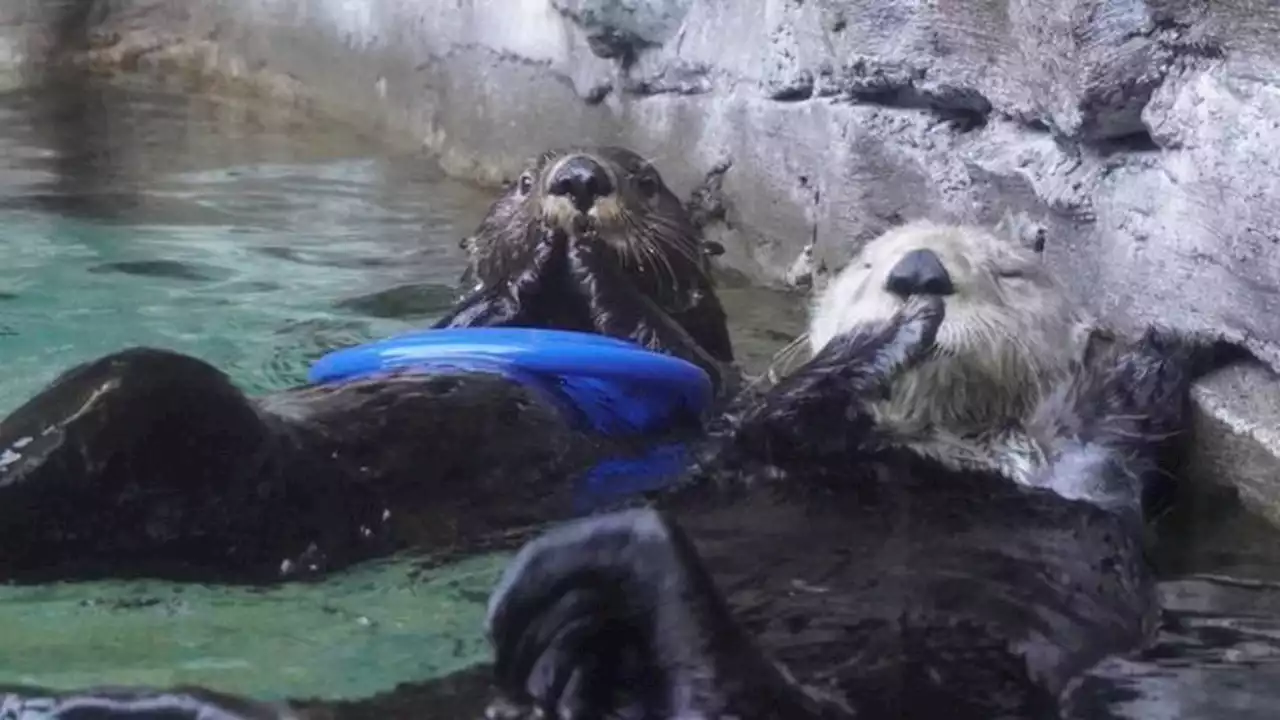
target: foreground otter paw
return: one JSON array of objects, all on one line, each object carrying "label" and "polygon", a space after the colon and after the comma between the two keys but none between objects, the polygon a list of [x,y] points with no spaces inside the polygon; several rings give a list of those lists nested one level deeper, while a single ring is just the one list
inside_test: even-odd
[{"label": "foreground otter paw", "polygon": [[[559,718],[669,716],[694,708],[671,708],[673,686],[691,687],[712,680],[701,647],[710,618],[719,612],[718,600],[683,534],[656,512],[642,509],[589,518],[561,525],[525,546],[511,563],[491,597],[486,628],[495,651],[495,682],[505,697],[489,708],[490,717],[518,717],[521,708]],[[696,692],[681,702],[696,702]]]}]

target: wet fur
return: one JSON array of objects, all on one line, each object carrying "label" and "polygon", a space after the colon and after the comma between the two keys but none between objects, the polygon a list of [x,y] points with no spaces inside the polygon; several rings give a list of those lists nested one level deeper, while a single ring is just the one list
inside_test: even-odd
[{"label": "wet fur", "polygon": [[1073,679],[1105,656],[1140,649],[1154,630],[1158,610],[1152,576],[1143,556],[1143,489],[1166,474],[1169,442],[1185,442],[1190,383],[1204,367],[1197,347],[1157,330],[1076,364],[1071,372],[1035,391],[1038,401],[1024,413],[1043,459],[1016,477],[997,464],[969,466],[921,450],[917,436],[903,436],[898,415],[886,415],[908,378],[938,377],[957,356],[946,352],[951,302],[919,298],[819,339],[813,359],[769,389],[747,397],[721,420],[696,479],[655,499],[655,506],[568,522],[526,545],[514,559],[490,600],[489,631],[496,651],[497,716],[579,718],[973,718],[1052,718]]},{"label": "wet fur", "polygon": [[[499,325],[552,327],[591,332],[633,340],[649,348],[688,360],[706,369],[717,381],[732,376],[733,353],[724,312],[715,290],[706,248],[684,205],[668,189],[656,169],[642,157],[622,147],[548,151],[531,162],[519,179],[497,199],[473,236],[464,242],[471,261],[463,282],[472,287],[457,309],[438,323],[438,327]],[[587,154],[607,170],[614,190],[582,215],[567,199],[548,194],[547,184],[558,164],[574,154]]]},{"label": "wet fur", "polygon": [[578,432],[543,394],[494,374],[390,373],[340,384],[300,388],[250,401],[222,372],[198,359],[167,350],[133,348],[73,368],[0,423],[0,451],[7,459],[0,472],[0,577],[20,581],[137,576],[203,581],[264,582],[312,577],[408,547],[442,553],[477,552],[500,535],[571,515],[572,476],[604,454],[626,449]]}]

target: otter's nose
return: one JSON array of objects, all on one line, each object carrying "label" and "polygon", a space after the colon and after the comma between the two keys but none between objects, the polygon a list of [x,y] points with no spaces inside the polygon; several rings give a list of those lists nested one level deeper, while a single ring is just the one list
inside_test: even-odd
[{"label": "otter's nose", "polygon": [[596,199],[609,194],[614,190],[605,169],[589,156],[577,155],[567,159],[560,164],[550,179],[549,190],[551,195],[565,196],[571,199],[577,209],[582,212],[589,210]]},{"label": "otter's nose", "polygon": [[905,254],[890,271],[884,289],[903,297],[925,294],[944,296],[955,292],[952,281],[940,258],[932,251],[925,249],[917,249]]}]

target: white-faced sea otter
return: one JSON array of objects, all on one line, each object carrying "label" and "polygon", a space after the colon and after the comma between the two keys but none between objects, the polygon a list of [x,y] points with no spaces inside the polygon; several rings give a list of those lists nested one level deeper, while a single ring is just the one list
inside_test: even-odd
[{"label": "white-faced sea otter", "polygon": [[[409,547],[464,552],[480,550],[490,537],[567,515],[574,476],[600,459],[661,438],[615,441],[586,433],[565,414],[555,388],[527,387],[499,374],[402,370],[249,398],[222,372],[197,358],[162,349],[131,348],[73,367],[0,422],[0,579],[27,581],[75,577],[140,575],[208,580],[268,581],[336,569],[362,559]],[[723,383],[733,354],[698,232],[655,168],[627,149],[603,148],[552,152],[531,161],[521,179],[499,196],[470,242],[477,288],[438,326],[513,325],[590,331],[633,340],[651,349],[694,361]],[[701,419],[691,412],[671,417],[671,437],[701,433]]]},{"label": "white-faced sea otter", "polygon": [[769,718],[946,719],[1052,718],[1080,673],[1109,654],[1138,650],[1155,629],[1158,607],[1142,544],[1144,487],[1162,478],[1186,420],[1189,384],[1212,354],[1155,329],[1113,347],[1086,354],[1087,331],[1033,254],[1007,245],[983,230],[916,222],[869,242],[818,301],[809,334],[815,351],[810,361],[726,414],[694,479],[656,499],[655,506],[569,521],[524,546],[491,597],[488,630],[496,653],[494,676],[502,697],[489,708],[489,718]]}]

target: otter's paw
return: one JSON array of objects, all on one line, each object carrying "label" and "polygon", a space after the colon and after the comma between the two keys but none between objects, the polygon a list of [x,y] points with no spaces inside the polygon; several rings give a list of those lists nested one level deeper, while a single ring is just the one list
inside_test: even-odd
[{"label": "otter's paw", "polygon": [[525,546],[511,563],[491,597],[487,627],[495,653],[495,680],[504,697],[489,708],[489,718],[519,717],[529,713],[559,718],[675,716],[690,708],[670,708],[673,686],[691,683],[692,668],[699,668],[705,680],[711,666],[700,654],[708,612],[721,606],[685,536],[654,510],[634,510],[582,519],[559,526]]},{"label": "otter's paw", "polygon": [[934,295],[917,295],[911,297],[898,313],[881,341],[877,364],[885,375],[890,375],[924,358],[934,346],[938,332],[945,315],[945,303],[941,297]]},{"label": "otter's paw", "polygon": [[859,327],[834,338],[807,363],[776,386],[778,391],[790,383],[805,385],[808,378],[832,376],[857,393],[862,393],[888,382],[898,373],[925,358],[933,348],[945,314],[945,303],[941,297],[933,295],[917,295],[910,298],[889,322]]},{"label": "otter's paw", "polygon": [[776,469],[799,463],[812,467],[821,457],[858,455],[861,440],[870,438],[876,424],[866,410],[869,401],[885,396],[895,375],[927,356],[933,346],[946,309],[941,298],[934,296],[913,297],[891,321],[875,326],[861,327],[832,339],[814,357],[764,392],[748,392],[738,397],[728,410],[710,424],[707,441],[698,451],[697,471],[704,475],[731,473],[758,466],[770,467],[770,473],[781,473]]}]

